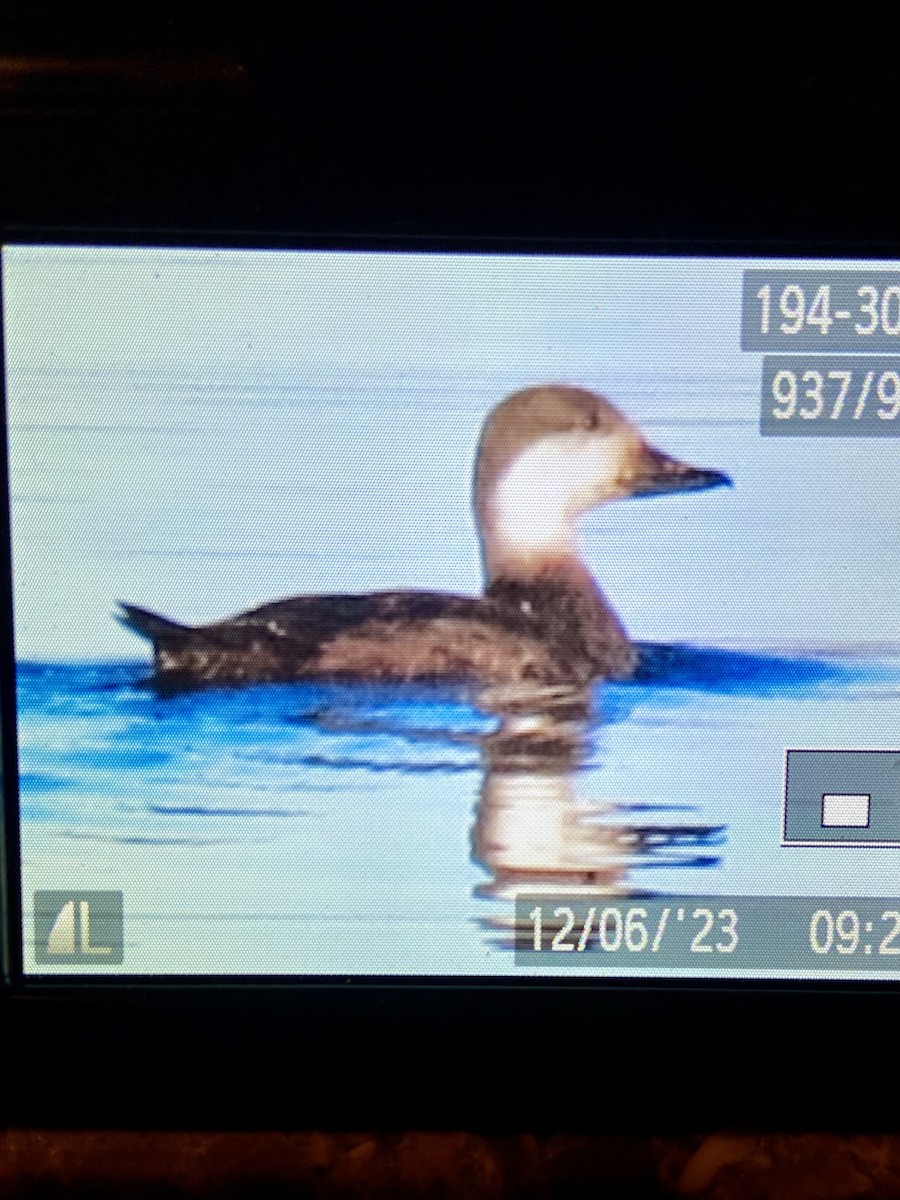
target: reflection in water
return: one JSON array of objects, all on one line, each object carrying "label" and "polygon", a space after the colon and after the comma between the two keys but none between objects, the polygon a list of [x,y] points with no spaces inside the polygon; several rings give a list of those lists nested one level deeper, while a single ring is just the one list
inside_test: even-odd
[{"label": "reflection in water", "polygon": [[[482,692],[478,705],[500,718],[497,729],[481,738],[484,772],[472,835],[473,857],[491,876],[475,890],[478,898],[513,902],[518,894],[624,896],[650,893],[634,885],[632,870],[655,865],[701,867],[718,865],[720,857],[714,848],[724,843],[726,826],[695,823],[687,819],[692,804],[646,804],[580,795],[576,782],[587,763],[591,746],[590,733],[599,723],[591,693],[579,688],[515,687]],[[513,905],[505,912],[492,914],[483,922],[488,931],[530,935],[532,929],[516,930]],[[640,817],[663,811],[672,815],[649,823]]]}]

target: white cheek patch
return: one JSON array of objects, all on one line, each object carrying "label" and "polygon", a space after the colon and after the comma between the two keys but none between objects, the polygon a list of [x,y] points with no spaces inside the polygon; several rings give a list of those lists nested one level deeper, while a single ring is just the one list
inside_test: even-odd
[{"label": "white cheek patch", "polygon": [[551,435],[533,444],[516,459],[498,483],[491,506],[495,533],[506,546],[524,551],[568,553],[573,540],[572,521],[583,511],[617,495],[622,465],[630,449],[629,441],[621,435],[602,435],[575,431]]}]

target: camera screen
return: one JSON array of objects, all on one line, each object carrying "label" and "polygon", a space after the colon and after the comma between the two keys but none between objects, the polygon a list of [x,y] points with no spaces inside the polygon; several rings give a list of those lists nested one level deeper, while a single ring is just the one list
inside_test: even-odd
[{"label": "camera screen", "polygon": [[9,244],[1,252],[17,737],[4,776],[18,796],[23,964],[26,976],[411,976],[894,979],[900,959],[900,266],[885,261],[139,247]]}]

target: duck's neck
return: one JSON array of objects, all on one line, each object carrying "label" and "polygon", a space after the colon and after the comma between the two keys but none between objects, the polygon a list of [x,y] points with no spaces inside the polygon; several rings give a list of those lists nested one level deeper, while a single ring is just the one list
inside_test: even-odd
[{"label": "duck's neck", "polygon": [[[571,486],[564,471],[542,472],[543,487],[537,487],[535,476],[519,469],[510,473],[499,488],[476,487],[475,510],[481,544],[487,597],[495,604],[502,620],[526,627],[577,672],[583,663],[585,677],[629,675],[637,661],[626,631],[581,558],[575,529]],[[547,478],[562,480],[556,492],[547,486]]]},{"label": "duck's neck", "polygon": [[572,516],[567,511],[564,497],[545,497],[533,485],[533,480],[525,480],[531,487],[519,486],[519,473],[513,472],[501,487],[489,493],[476,493],[476,511],[487,583],[499,578],[540,578],[550,574],[571,575],[580,569],[589,582],[591,578],[581,564]]},{"label": "duck's neck", "polygon": [[543,555],[536,553],[517,556],[485,557],[485,585],[489,592],[503,586],[514,585],[522,589],[527,588],[570,590],[595,599],[602,599],[602,594],[594,577],[573,547],[572,554]]}]

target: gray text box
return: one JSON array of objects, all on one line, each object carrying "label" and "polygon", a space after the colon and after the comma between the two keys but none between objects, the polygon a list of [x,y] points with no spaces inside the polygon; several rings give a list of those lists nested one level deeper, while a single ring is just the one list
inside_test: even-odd
[{"label": "gray text box", "polygon": [[900,972],[900,899],[861,897],[681,896],[662,898],[560,896],[520,896],[516,900],[515,965],[535,969],[551,967],[592,969],[600,974],[609,969],[639,973],[692,969],[710,977],[721,971],[790,971],[802,976],[816,970],[889,973]]},{"label": "gray text box", "polygon": [[900,359],[881,356],[765,356],[762,369],[760,430],[763,436],[800,437],[842,437],[885,438],[900,437]]},{"label": "gray text box", "polygon": [[743,281],[741,348],[749,351],[900,352],[900,269],[754,269],[745,271]]}]

